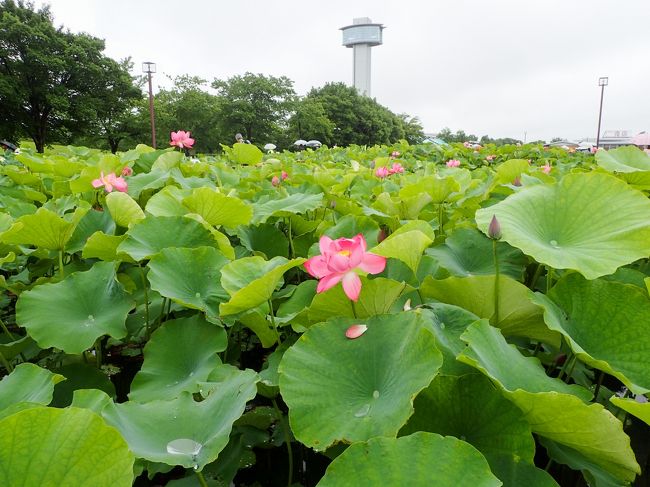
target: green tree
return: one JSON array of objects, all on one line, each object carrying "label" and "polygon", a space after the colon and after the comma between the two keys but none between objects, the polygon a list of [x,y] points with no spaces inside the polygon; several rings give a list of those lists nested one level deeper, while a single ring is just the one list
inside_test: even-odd
[{"label": "green tree", "polygon": [[288,134],[291,139],[302,139],[307,140],[316,139],[327,145],[330,145],[333,133],[334,123],[328,118],[325,110],[321,102],[308,98],[304,98],[295,104],[295,113],[289,118],[289,125]]},{"label": "green tree", "polygon": [[[228,141],[234,134],[229,137],[224,133],[221,124],[221,98],[208,92],[207,81],[199,77],[187,75],[174,77],[172,88],[160,91],[155,95],[156,135],[158,145],[163,148],[169,140],[170,132],[181,130],[190,131],[196,142],[194,148],[197,152],[212,153],[219,150],[219,144]],[[149,114],[148,109],[141,112],[141,116],[145,118],[148,126]]]},{"label": "green tree", "polygon": [[0,107],[0,128],[11,137],[28,136],[33,140],[38,151],[42,152],[46,144],[55,141],[68,141],[76,134],[86,131],[92,125],[101,109],[97,104],[111,88],[106,72],[115,73],[117,63],[103,55],[104,44],[102,40],[86,34],[75,34],[54,26],[52,16],[48,6],[35,10],[34,4],[21,1],[5,0],[0,3]]},{"label": "green tree", "polygon": [[221,127],[224,132],[231,134],[231,138],[238,132],[242,133],[250,141],[261,144],[274,140],[287,128],[289,117],[295,105],[296,95],[293,86],[293,81],[286,77],[279,77],[267,76],[247,72],[243,75],[234,76],[226,80],[215,79],[212,84],[220,99],[221,109]]}]

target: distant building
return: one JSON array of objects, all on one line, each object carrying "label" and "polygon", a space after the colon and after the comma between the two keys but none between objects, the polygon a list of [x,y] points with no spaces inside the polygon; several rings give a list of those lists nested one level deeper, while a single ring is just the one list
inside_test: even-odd
[{"label": "distant building", "polygon": [[[603,132],[599,142],[600,148],[605,149],[611,149],[623,146],[633,145],[632,139],[635,134],[633,131],[627,130],[607,130]],[[595,138],[584,138],[579,140],[582,143],[592,143],[595,147],[596,140]]]}]

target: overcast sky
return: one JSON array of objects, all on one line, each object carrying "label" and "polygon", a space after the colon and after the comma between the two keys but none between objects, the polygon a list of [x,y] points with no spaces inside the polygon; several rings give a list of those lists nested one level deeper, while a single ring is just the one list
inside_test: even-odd
[{"label": "overcast sky", "polygon": [[127,0],[37,0],[37,5],[49,3],[57,24],[76,32],[84,31],[106,40],[106,54],[118,60],[131,55],[139,74],[141,61],[156,61],[158,69],[154,85],[169,86],[163,76],[189,73],[211,80],[249,72],[278,76],[285,75],[294,81],[297,94],[304,95],[311,88],[333,80],[352,84],[352,50],[342,47],[340,27],[351,24],[354,17],[367,17],[386,26],[383,45],[372,49],[372,97],[395,112],[418,116],[427,132],[435,132],[444,127],[489,136],[535,139],[596,137],[600,89],[597,84],[598,76],[609,76],[603,107],[603,130],[628,129],[634,132],[650,131],[650,0],[398,0],[330,0],[326,2],[287,0],[211,1]]}]

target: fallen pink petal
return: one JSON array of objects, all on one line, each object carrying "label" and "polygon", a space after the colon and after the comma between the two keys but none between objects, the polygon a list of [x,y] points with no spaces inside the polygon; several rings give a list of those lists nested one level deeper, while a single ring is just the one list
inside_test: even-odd
[{"label": "fallen pink petal", "polygon": [[360,324],[356,324],[351,326],[346,330],[345,334],[348,339],[355,339],[359,337],[364,334],[367,330],[367,325]]}]

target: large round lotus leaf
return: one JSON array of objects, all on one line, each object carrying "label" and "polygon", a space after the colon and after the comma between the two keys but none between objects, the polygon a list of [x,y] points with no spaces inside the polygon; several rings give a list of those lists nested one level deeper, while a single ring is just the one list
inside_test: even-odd
[{"label": "large round lotus leaf", "polygon": [[224,266],[221,273],[221,283],[231,296],[229,301],[220,305],[220,314],[225,315],[231,315],[253,309],[269,300],[285,272],[290,269],[298,266],[305,262],[304,258],[288,260],[282,257],[276,257],[268,261],[258,257],[246,257],[234,261]]},{"label": "large round lotus leaf", "polygon": [[60,282],[39,285],[21,294],[16,305],[16,322],[21,326],[25,327],[41,348],[56,347],[68,353],[78,354],[91,347],[97,338],[107,334],[115,338],[123,338],[127,332],[125,325],[127,315],[136,306],[117,279],[113,262],[96,262],[89,271],[72,274]]},{"label": "large round lotus leaf", "polygon": [[277,256],[288,257],[289,253],[289,243],[286,235],[274,225],[267,223],[255,226],[242,226],[238,227],[236,233],[239,238],[242,245],[252,252],[262,253],[269,259]]},{"label": "large round lotus leaf", "polygon": [[535,339],[559,346],[560,336],[557,332],[549,330],[543,319],[543,309],[531,301],[528,288],[519,282],[502,274],[499,280],[499,321],[495,323],[494,290],[495,276],[452,277],[442,280],[437,280],[428,275],[420,287],[420,292],[422,296],[464,308],[481,318],[489,319],[491,323],[501,329],[506,336],[521,336]]},{"label": "large round lotus leaf", "polygon": [[416,394],[430,383],[442,363],[442,356],[435,347],[434,338],[415,313],[401,313],[370,318],[366,321],[367,331],[356,339],[346,339],[346,329],[359,321],[341,318],[313,326],[286,352],[279,367],[281,394],[288,406],[291,426],[296,438],[304,444],[317,450],[323,450],[337,442],[365,441],[375,436],[395,436],[413,411],[412,402]]},{"label": "large round lotus leaf", "polygon": [[124,254],[120,256],[117,255],[117,247],[126,239],[126,235],[115,236],[106,234],[100,231],[97,231],[88,238],[82,252],[83,259],[96,258],[106,261],[112,261],[126,259],[130,261],[132,260]]},{"label": "large round lotus leaf", "polygon": [[163,188],[148,200],[145,207],[146,213],[156,216],[183,216],[190,213],[190,209],[182,204],[183,199],[191,194],[191,190],[185,190],[171,185]]},{"label": "large round lotus leaf", "polygon": [[[461,228],[456,230],[445,240],[444,244],[426,250],[426,254],[435,257],[441,266],[454,276],[464,277],[475,275],[495,275],[495,269],[493,255],[493,241],[474,229]],[[500,273],[518,280],[522,279],[527,260],[520,250],[513,248],[504,242],[497,242],[497,252]]]},{"label": "large round lotus leaf", "polygon": [[75,408],[64,409],[44,408],[33,408],[9,416],[0,421],[0,486],[59,487],[65,486],[86,487],[131,487],[133,480],[133,468],[134,458],[125,441],[115,429],[106,425],[102,419],[91,411]]},{"label": "large round lotus leaf", "polygon": [[252,222],[253,224],[263,223],[272,216],[289,216],[293,214],[300,214],[322,207],[323,193],[312,194],[295,193],[287,197],[279,199],[270,199],[266,201],[258,201],[254,207],[254,214]]},{"label": "large round lotus leaf", "polygon": [[78,222],[79,222],[88,210],[88,208],[78,208],[68,221],[52,211],[45,208],[39,208],[34,215],[23,215],[15,221],[11,228],[0,235],[0,242],[11,244],[19,244],[30,245],[51,250],[62,250],[72,235]]},{"label": "large round lotus leaf", "polygon": [[395,302],[406,292],[413,289],[404,283],[384,278],[369,279],[361,277],[362,286],[359,300],[353,305],[352,301],[346,296],[340,284],[324,292],[315,295],[309,309],[308,314],[310,322],[315,323],[330,320],[334,309],[338,316],[365,318],[388,313]]},{"label": "large round lotus leaf", "polygon": [[643,171],[650,171],[650,158],[645,152],[634,146],[626,146],[607,151],[601,149],[595,154],[596,163],[601,167],[611,172],[627,173]]},{"label": "large round lotus leaf", "polygon": [[227,343],[226,333],[224,329],[206,321],[197,314],[195,317],[175,320],[166,322],[154,332],[144,349],[144,363],[132,382],[129,397],[133,401],[144,402],[159,399],[171,399],[177,397],[184,391],[192,393],[199,392],[198,382],[206,381],[211,371],[221,363],[217,353],[225,350]]},{"label": "large round lotus leaf", "polygon": [[211,225],[216,226],[235,227],[239,225],[245,225],[249,223],[252,217],[252,208],[241,200],[235,197],[223,195],[210,188],[204,187],[193,190],[191,195],[183,200],[183,204],[190,209],[191,212],[199,214],[206,221]]},{"label": "large round lotus leaf", "polygon": [[514,194],[498,204],[476,211],[476,220],[479,227],[486,235],[492,218],[495,214],[501,225],[503,239],[541,263],[559,269],[575,269],[589,280],[612,273],[619,267],[650,255],[650,200],[642,193],[629,187],[626,183],[610,175],[599,173],[574,173],[566,176],[556,185],[536,185]]},{"label": "large round lotus leaf", "polygon": [[355,443],[332,462],[317,487],[347,487],[354,486],[375,487],[398,486],[421,487],[457,487],[461,486],[484,487],[497,487],[503,485],[492,473],[484,457],[471,445],[453,437],[444,437],[431,433],[420,432],[412,435],[399,438],[374,438],[365,443]]},{"label": "large round lotus leaf", "polygon": [[390,258],[394,258],[402,261],[416,274],[424,250],[434,241],[431,238],[419,230],[413,230],[406,232],[393,234],[384,240],[371,250],[372,253]]},{"label": "large round lotus leaf", "polygon": [[115,223],[108,212],[94,210],[90,210],[79,222],[74,231],[71,237],[65,245],[66,252],[73,253],[83,249],[91,235],[100,232],[108,234],[113,234],[115,230]]},{"label": "large round lotus leaf", "polygon": [[204,246],[217,246],[217,242],[208,229],[200,223],[190,218],[182,217],[157,217],[150,216],[133,225],[127,233],[127,238],[118,248],[118,252],[124,252],[137,261],[148,258],[168,247],[179,247],[194,248]]},{"label": "large round lotus leaf", "polygon": [[611,281],[599,280],[588,281],[576,274],[571,274],[560,280],[551,290],[547,296],[535,293],[533,300],[545,308],[545,317],[548,327],[563,334],[575,354],[582,361],[620,379],[626,386],[638,394],[642,394],[650,391],[650,363],[649,359],[650,341],[650,301],[646,292],[638,287]]},{"label": "large round lotus leaf", "polygon": [[203,311],[210,315],[215,317],[219,315],[219,304],[228,301],[230,297],[220,284],[221,268],[230,261],[214,247],[182,248],[172,248],[164,249],[153,257],[148,263],[149,271],[147,275],[152,289],[186,307]]},{"label": "large round lotus leaf", "polygon": [[509,345],[497,329],[483,322],[476,322],[468,328],[462,337],[468,344],[468,348],[457,358],[475,367],[493,380],[503,391],[506,397],[521,409],[530,425],[533,432],[577,451],[587,459],[624,481],[631,481],[639,471],[630,443],[629,437],[624,433],[621,422],[599,404],[585,404],[592,394],[587,390],[575,385],[567,385],[563,382],[546,376],[537,359],[523,356],[513,345]]},{"label": "large round lotus leaf", "polygon": [[106,204],[111,215],[116,224],[122,227],[129,227],[135,223],[144,219],[146,216],[138,204],[132,197],[125,193],[119,192],[112,192],[106,196]]},{"label": "large round lotus leaf", "polygon": [[234,144],[231,154],[234,161],[241,164],[256,164],[260,162],[263,158],[263,154],[261,150],[254,145],[250,144]]},{"label": "large round lotus leaf", "polygon": [[408,434],[420,431],[427,431],[447,436],[454,436],[471,444],[485,456],[492,470],[505,486],[520,487],[525,478],[529,487],[557,485],[549,475],[533,466],[535,444],[530,427],[520,410],[503,396],[485,376],[475,373],[456,377],[441,375],[437,376],[428,388],[422,391],[417,397],[414,403],[415,411],[400,434]]},{"label": "large round lotus leaf", "polygon": [[22,402],[27,402],[46,405],[51,402],[55,385],[66,378],[30,363],[24,363],[17,366],[12,373],[4,377],[0,382],[0,411],[14,404]]},{"label": "large round lotus leaf", "polygon": [[[195,402],[190,393],[183,393],[177,398],[170,400],[158,400],[142,403],[131,401],[119,404],[113,403],[102,391],[83,391],[79,394],[75,393],[74,405],[83,405],[101,413],[107,423],[118,429],[128,443],[131,450],[137,457],[153,462],[201,468],[216,459],[220,451],[226,446],[233,424],[243,413],[247,402],[256,396],[258,376],[251,369],[228,374],[224,381],[214,385],[214,389],[202,402]],[[193,449],[189,450],[189,445],[194,445]]]}]

